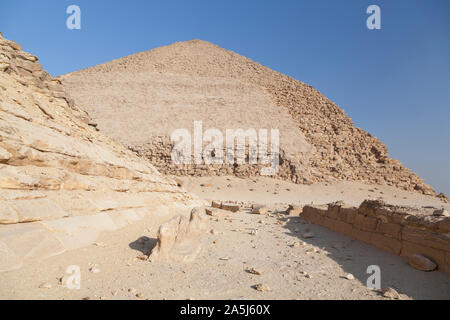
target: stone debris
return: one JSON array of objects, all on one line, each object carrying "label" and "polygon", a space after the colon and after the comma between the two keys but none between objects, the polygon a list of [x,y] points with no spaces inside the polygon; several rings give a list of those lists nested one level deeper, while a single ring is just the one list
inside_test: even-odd
[{"label": "stone debris", "polygon": [[386,298],[393,299],[397,300],[400,299],[400,296],[398,292],[394,289],[390,287],[388,288],[382,289],[381,292],[382,296]]},{"label": "stone debris", "polygon": [[234,212],[238,212],[240,210],[240,206],[237,204],[230,202],[225,202],[221,204],[221,209],[228,211]]},{"label": "stone debris", "polygon": [[316,235],[312,232],[308,232],[306,233],[305,233],[301,236],[305,239],[308,239],[316,237],[314,236]]},{"label": "stone debris", "polygon": [[212,201],[211,207],[220,209],[222,205],[222,202],[220,201]]},{"label": "stone debris", "polygon": [[201,249],[201,244],[200,242],[202,234],[205,234],[207,229],[207,221],[206,216],[204,213],[204,208],[194,208],[191,212],[190,218],[188,219],[183,216],[178,216],[160,226],[158,233],[156,246],[152,250],[149,256],[149,261],[163,261],[186,262],[194,261]]},{"label": "stone debris", "polygon": [[437,264],[430,259],[422,255],[418,254],[413,254],[409,256],[408,260],[408,264],[415,269],[428,272],[433,271],[437,269]]},{"label": "stone debris", "polygon": [[348,280],[353,280],[356,278],[352,275],[354,274],[349,274],[351,273],[347,274],[346,274],[345,278]]},{"label": "stone debris", "polygon": [[[179,167],[171,161],[171,147],[170,134],[173,130],[171,123],[160,119],[174,119],[175,128],[192,126],[193,120],[204,119],[204,128],[222,128],[217,123],[239,123],[246,128],[259,128],[278,127],[283,138],[280,145],[280,165],[276,178],[297,183],[331,182],[336,180],[361,181],[373,184],[385,183],[409,191],[432,195],[437,193],[419,177],[396,160],[389,157],[387,147],[374,136],[355,126],[352,120],[342,109],[311,86],[263,66],[247,58],[208,42],[196,39],[139,53],[59,77],[69,94],[89,112],[96,115],[95,121],[104,130],[142,156],[148,158],[163,174],[203,176],[233,175],[245,178],[261,174],[262,165],[245,164],[236,168],[232,165],[217,164],[195,164]],[[190,113],[183,117],[179,117],[177,108],[166,108],[161,116],[161,106],[168,100],[180,105],[187,101],[191,103]],[[130,100],[134,102],[126,104],[127,116],[113,111],[116,105]],[[190,89],[178,94],[174,93],[176,85]],[[216,106],[203,102],[217,99],[222,102]],[[152,135],[148,134],[148,127],[152,127]],[[125,81],[117,81],[118,74]],[[129,85],[125,79],[133,79]],[[164,82],[165,86],[153,85]],[[253,117],[264,113],[264,117]],[[127,130],[131,125],[135,130]],[[150,103],[147,97],[153,97]],[[215,121],[222,118],[227,121]],[[267,190],[272,193],[279,190]],[[233,97],[240,97],[239,101]]]},{"label": "stone debris", "polygon": [[448,210],[444,209],[438,209],[433,212],[433,216],[439,216],[450,217],[450,212]]},{"label": "stone debris", "polygon": [[252,268],[247,269],[248,272],[255,275],[262,275],[264,273],[264,269],[262,268],[256,268],[250,267]]},{"label": "stone debris", "polygon": [[206,214],[210,216],[214,216],[215,215],[217,211],[216,212],[215,208],[206,208],[205,211]]},{"label": "stone debris", "polygon": [[52,284],[48,283],[49,282],[46,282],[42,283],[39,287],[39,288],[44,289],[48,289],[52,288]]},{"label": "stone debris", "polygon": [[251,212],[253,214],[257,214],[264,215],[268,213],[269,209],[267,206],[261,205],[255,205],[257,206],[253,206]]},{"label": "stone debris", "polygon": [[304,242],[297,241],[293,243],[292,246],[294,248],[298,248],[304,245]]},{"label": "stone debris", "polygon": [[256,284],[254,287],[255,290],[262,292],[270,292],[271,290],[271,289],[268,285],[261,283],[260,284]]},{"label": "stone debris", "polygon": [[290,204],[287,210],[287,214],[291,215],[295,215],[296,216],[300,215],[303,209],[303,206],[294,205]]},{"label": "stone debris", "polygon": [[174,181],[161,175],[154,166],[114,140],[97,131],[96,122],[103,128],[103,124],[91,118],[87,112],[78,108],[59,80],[50,76],[41,66],[35,56],[24,52],[17,43],[5,39],[0,35],[0,236],[0,272],[19,268],[25,263],[46,258],[67,251],[91,245],[97,240],[102,231],[114,231],[142,218],[146,215],[160,209],[164,205],[166,209],[191,208],[202,203],[178,187]]}]

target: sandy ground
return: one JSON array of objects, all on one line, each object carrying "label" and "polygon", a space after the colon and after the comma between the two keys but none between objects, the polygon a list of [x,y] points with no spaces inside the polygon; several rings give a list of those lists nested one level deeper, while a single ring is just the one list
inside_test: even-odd
[{"label": "sandy ground", "polygon": [[[357,205],[365,199],[382,197],[389,203],[450,208],[438,199],[385,187],[351,183],[304,186],[270,179],[258,178],[247,180],[231,177],[203,178],[184,178],[184,187],[205,199],[232,200],[269,204],[274,210],[270,215],[253,215],[245,210],[238,213],[222,212],[213,217],[209,217],[209,229],[214,230],[203,237],[201,253],[194,262],[181,264],[142,261],[138,258],[152,249],[156,242],[156,236],[159,225],[171,217],[155,218],[150,215],[142,221],[115,232],[104,233],[96,244],[25,266],[21,269],[0,274],[0,299],[219,299],[385,299],[377,292],[366,287],[368,265],[378,265],[381,269],[381,287],[393,287],[400,293],[402,299],[450,299],[450,276],[437,272],[426,273],[413,269],[407,265],[404,259],[307,222],[298,217],[280,213],[288,203],[308,204],[312,202],[319,204],[340,200]],[[59,284],[59,279],[65,275],[65,269],[72,264],[81,268],[81,289],[71,291]],[[271,291],[261,293],[252,287],[261,283],[267,285]],[[246,272],[248,268],[264,269],[263,275],[256,275]],[[301,236],[306,232],[314,232],[314,238],[305,239]],[[346,278],[349,273],[355,277],[352,281]],[[296,242],[301,242],[300,247],[292,246]],[[40,288],[45,283],[47,288]]]}]

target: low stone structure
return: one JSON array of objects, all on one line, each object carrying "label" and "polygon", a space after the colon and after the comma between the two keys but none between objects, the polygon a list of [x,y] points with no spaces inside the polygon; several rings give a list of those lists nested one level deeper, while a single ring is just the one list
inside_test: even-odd
[{"label": "low stone structure", "polygon": [[358,207],[347,206],[341,202],[330,204],[326,206],[305,206],[300,216],[306,220],[334,231],[369,244],[389,252],[409,259],[416,254],[424,256],[436,263],[440,271],[450,274],[450,217],[432,215],[433,211],[388,205],[378,200],[366,200]]},{"label": "low stone structure", "polygon": [[205,216],[204,208],[194,208],[192,211],[189,219],[181,215],[176,217],[160,226],[158,233],[157,243],[150,254],[148,260],[152,262],[160,261],[165,262],[192,262],[197,256],[201,249],[201,238],[202,234],[206,233],[207,225],[207,220]]}]

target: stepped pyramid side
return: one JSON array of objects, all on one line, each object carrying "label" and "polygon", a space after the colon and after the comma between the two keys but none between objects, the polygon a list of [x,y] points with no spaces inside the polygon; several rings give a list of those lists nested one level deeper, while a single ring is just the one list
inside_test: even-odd
[{"label": "stepped pyramid side", "polygon": [[[156,78],[165,77],[179,79],[185,78],[196,83],[203,81],[234,81],[243,85],[257,87],[264,91],[277,113],[288,115],[287,128],[293,122],[295,127],[287,136],[301,136],[298,141],[305,139],[305,147],[293,157],[284,159],[287,169],[280,178],[299,183],[326,182],[340,180],[359,181],[377,184],[385,184],[408,190],[430,195],[436,195],[435,191],[420,178],[396,160],[389,158],[386,146],[377,139],[362,129],[354,127],[352,120],[336,105],[310,86],[259,64],[249,59],[205,41],[193,40],[185,42],[181,42],[132,55],[100,65],[65,75],[60,78],[70,95],[87,109],[103,130],[115,132],[117,121],[113,116],[101,114],[106,105],[119,112],[123,110],[119,121],[126,121],[127,116],[126,109],[133,104],[135,96],[146,96],[146,101],[141,107],[146,108],[154,104],[158,106],[156,114],[165,114],[170,105],[183,103],[182,99],[161,102],[165,99],[163,93],[165,88],[167,94],[186,86],[188,82],[180,83],[178,87],[160,85],[162,80],[156,83],[162,89],[154,94],[147,89],[155,84]],[[128,141],[131,130],[123,130],[118,138],[125,144],[151,159],[154,164],[162,168],[170,166],[169,144],[163,141],[167,135],[164,128],[166,124],[178,121],[171,115],[162,123],[151,122],[151,116],[146,117],[152,130],[142,134],[150,141],[145,145]],[[175,171],[181,174],[198,174],[194,169]],[[121,81],[125,75],[129,75],[129,81]],[[209,169],[202,168],[203,173],[210,174]],[[204,119],[211,118],[211,114],[205,113]],[[244,171],[244,175],[251,175],[252,171]],[[213,111],[220,110],[220,102]],[[255,110],[254,117],[260,113]],[[291,149],[284,149],[288,154]],[[238,114],[238,119],[244,114]]]},{"label": "stepped pyramid side", "polygon": [[92,124],[87,114],[79,109],[64,91],[59,80],[53,79],[41,67],[36,56],[24,52],[17,43],[3,38],[0,33],[0,271],[20,267],[25,261],[43,258],[92,243],[102,230],[115,230],[148,214],[167,214],[186,210],[200,202],[177,186],[175,182],[160,175],[154,167],[115,141],[100,134]]}]

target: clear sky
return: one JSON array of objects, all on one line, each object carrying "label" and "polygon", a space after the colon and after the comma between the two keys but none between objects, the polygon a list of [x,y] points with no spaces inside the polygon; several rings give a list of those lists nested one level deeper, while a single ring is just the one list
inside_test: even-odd
[{"label": "clear sky", "polygon": [[[44,68],[55,76],[115,59],[130,54],[181,41],[197,38],[209,41],[248,57],[264,65],[312,85],[345,110],[357,125],[381,139],[389,148],[391,157],[395,158],[417,173],[438,191],[450,194],[450,0],[328,0],[265,1],[261,0],[191,0],[187,1],[119,0],[20,0],[0,0],[0,30],[4,36],[21,44],[24,49],[38,56]],[[66,7],[76,3],[81,9],[81,30],[69,30],[66,26]],[[371,3],[381,7],[381,30],[369,30],[366,26],[366,9]]]}]

